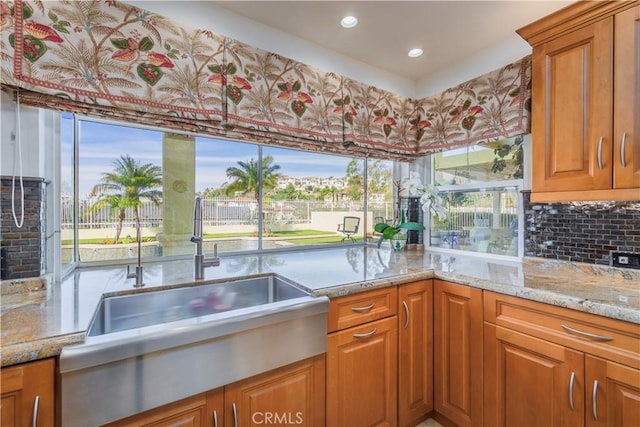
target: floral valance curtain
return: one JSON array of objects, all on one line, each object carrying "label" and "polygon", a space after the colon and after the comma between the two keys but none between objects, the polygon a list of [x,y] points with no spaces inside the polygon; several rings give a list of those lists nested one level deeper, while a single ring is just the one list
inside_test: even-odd
[{"label": "floral valance curtain", "polygon": [[530,132],[531,94],[531,57],[527,56],[518,61],[447,90],[435,96],[430,96],[419,101],[420,117],[416,124],[419,132],[417,146],[417,151],[423,154],[507,138]]},{"label": "floral valance curtain", "polygon": [[246,139],[267,144],[344,154],[402,160],[409,160],[433,152],[528,132],[530,89],[530,62],[527,58],[434,96],[419,100],[403,97],[242,43],[207,30],[191,29],[162,16],[113,0],[85,1],[0,0],[2,85],[20,88],[21,103],[236,139]]}]

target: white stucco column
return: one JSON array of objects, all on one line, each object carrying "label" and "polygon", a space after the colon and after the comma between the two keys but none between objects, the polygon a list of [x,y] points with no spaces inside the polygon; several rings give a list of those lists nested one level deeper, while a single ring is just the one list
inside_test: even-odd
[{"label": "white stucco column", "polygon": [[182,134],[164,133],[163,138],[163,231],[158,235],[158,239],[162,245],[164,256],[193,254],[194,246],[190,241],[193,231],[193,208],[195,193],[195,137]]}]

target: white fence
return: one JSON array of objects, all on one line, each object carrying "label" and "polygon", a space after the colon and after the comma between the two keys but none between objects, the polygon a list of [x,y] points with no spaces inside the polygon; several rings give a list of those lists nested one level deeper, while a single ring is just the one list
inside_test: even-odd
[{"label": "white fence", "polygon": [[[343,201],[339,202],[296,200],[276,201],[268,200],[263,203],[264,222],[268,224],[302,224],[311,222],[312,212],[346,212],[363,210],[363,202]],[[257,223],[258,207],[254,199],[218,197],[203,199],[202,203],[203,211],[203,222],[205,226],[250,225]],[[78,211],[78,225],[80,229],[98,229],[115,227],[117,222],[117,213],[107,208],[97,209],[93,207],[97,199],[89,197],[80,197]],[[156,205],[150,202],[144,202],[139,210],[139,214],[142,228],[157,228],[162,226],[163,211],[162,204]],[[73,229],[73,197],[62,195],[61,223],[63,229]],[[382,216],[389,219],[392,215],[392,203],[376,204],[369,203],[368,207],[374,216]],[[133,209],[126,209],[123,228],[135,227],[134,214]]]},{"label": "white fence", "polygon": [[[264,223],[269,224],[307,224],[312,222],[312,212],[346,212],[363,210],[363,202],[344,201],[340,202],[296,200],[265,201],[263,207]],[[203,199],[203,222],[205,226],[223,226],[256,225],[258,216],[257,203],[251,199],[218,197]],[[517,207],[507,205],[506,201],[502,200],[499,207],[458,206],[450,208],[448,227],[452,229],[467,229],[477,226],[497,228],[508,228],[517,217]],[[117,212],[111,212],[108,208],[94,209],[95,198],[83,197],[79,201],[78,217],[79,229],[96,229],[115,228],[117,221]],[[162,226],[162,205],[155,205],[150,202],[144,202],[139,211],[142,228],[158,228]],[[73,202],[71,196],[63,196],[61,217],[63,229],[73,229]],[[368,210],[373,217],[393,218],[393,206],[391,202],[380,204],[368,203]],[[135,227],[133,209],[127,209],[123,228]]]}]

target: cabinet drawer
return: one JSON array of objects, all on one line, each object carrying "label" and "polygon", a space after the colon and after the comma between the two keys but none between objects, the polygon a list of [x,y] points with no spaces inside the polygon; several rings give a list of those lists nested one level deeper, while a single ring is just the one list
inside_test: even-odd
[{"label": "cabinet drawer", "polygon": [[521,332],[630,366],[640,369],[640,325],[532,301],[485,291],[484,296],[484,311],[485,321]]},{"label": "cabinet drawer", "polygon": [[397,287],[390,287],[382,289],[374,290],[347,296],[334,299],[331,300],[328,318],[328,332],[332,332],[397,314]]}]

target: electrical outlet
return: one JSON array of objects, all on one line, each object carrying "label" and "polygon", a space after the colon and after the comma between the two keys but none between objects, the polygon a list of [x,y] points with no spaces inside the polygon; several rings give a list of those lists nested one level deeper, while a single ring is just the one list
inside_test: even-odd
[{"label": "electrical outlet", "polygon": [[616,267],[620,267],[636,269],[640,269],[640,253],[616,252],[612,251],[610,254],[610,265]]}]

